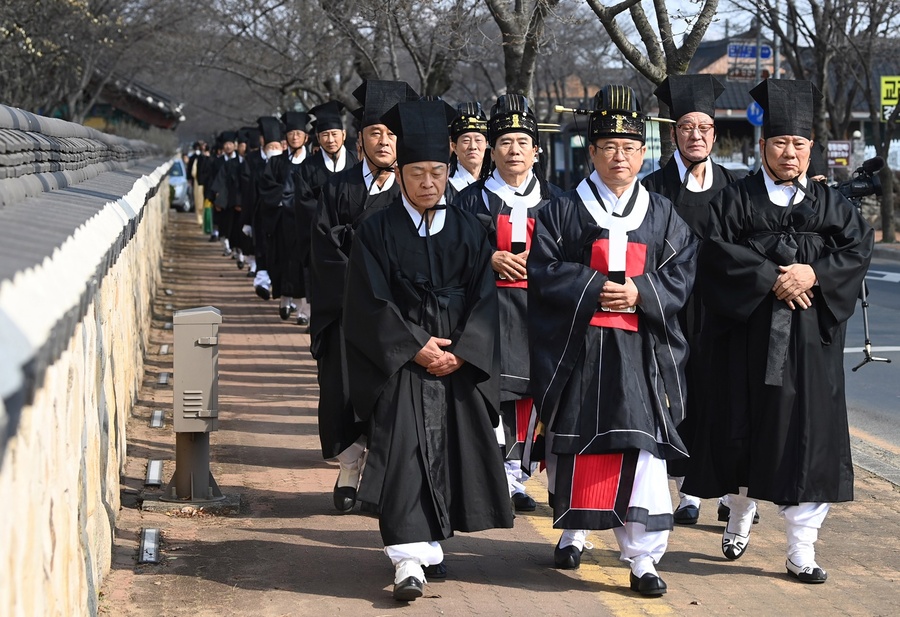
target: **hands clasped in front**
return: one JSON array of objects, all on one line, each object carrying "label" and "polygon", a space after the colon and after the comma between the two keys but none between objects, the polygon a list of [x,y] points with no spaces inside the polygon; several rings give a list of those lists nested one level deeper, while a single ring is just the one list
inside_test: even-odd
[{"label": "hands clasped in front", "polygon": [[777,299],[785,301],[792,310],[798,307],[805,310],[810,307],[814,296],[811,290],[817,281],[815,273],[811,266],[804,264],[793,264],[786,266],[779,266],[780,273],[772,289]]},{"label": "hands clasped in front", "polygon": [[464,361],[451,352],[441,349],[452,344],[450,339],[431,337],[424,347],[417,353],[414,359],[416,363],[425,368],[431,374],[440,377],[448,375],[456,371],[463,365]]},{"label": "hands clasped in front", "polygon": [[630,277],[626,277],[624,284],[619,284],[609,280],[604,283],[599,299],[600,307],[615,311],[622,311],[637,306],[640,301],[640,295],[636,286]]},{"label": "hands clasped in front", "polygon": [[529,251],[527,251],[517,254],[508,251],[496,250],[491,257],[491,264],[494,271],[500,274],[502,278],[515,281],[527,278],[527,273],[526,264]]}]

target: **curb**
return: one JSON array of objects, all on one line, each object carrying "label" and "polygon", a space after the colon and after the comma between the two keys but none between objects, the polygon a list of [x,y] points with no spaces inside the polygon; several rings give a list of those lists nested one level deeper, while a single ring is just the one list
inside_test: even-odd
[{"label": "curb", "polygon": [[874,246],[873,257],[877,258],[900,261],[900,243],[876,243]]}]

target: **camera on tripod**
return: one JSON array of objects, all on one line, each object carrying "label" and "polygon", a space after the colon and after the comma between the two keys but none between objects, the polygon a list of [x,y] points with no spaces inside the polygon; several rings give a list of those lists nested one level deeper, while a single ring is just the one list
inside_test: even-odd
[{"label": "camera on tripod", "polygon": [[882,196],[882,191],[881,182],[876,174],[884,167],[884,160],[880,157],[874,157],[863,162],[861,166],[855,170],[853,177],[850,180],[839,183],[833,187],[839,191],[849,200],[859,207],[861,198],[871,195]]}]

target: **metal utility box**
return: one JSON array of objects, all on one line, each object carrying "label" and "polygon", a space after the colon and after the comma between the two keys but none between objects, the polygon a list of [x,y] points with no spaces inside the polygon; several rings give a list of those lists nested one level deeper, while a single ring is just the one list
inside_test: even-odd
[{"label": "metal utility box", "polygon": [[173,316],[174,346],[174,399],[173,422],[175,432],[210,432],[218,429],[218,332],[222,319],[221,313],[216,307],[207,306],[176,311]]}]

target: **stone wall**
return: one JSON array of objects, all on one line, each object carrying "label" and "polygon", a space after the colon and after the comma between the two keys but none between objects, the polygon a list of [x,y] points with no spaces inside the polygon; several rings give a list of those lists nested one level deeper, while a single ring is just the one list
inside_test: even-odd
[{"label": "stone wall", "polygon": [[[43,192],[7,191],[0,203],[0,226],[6,239],[0,242],[0,615],[14,617],[96,615],[100,585],[110,566],[112,536],[120,503],[119,477],[125,461],[125,423],[139,391],[151,319],[150,306],[159,280],[169,196],[165,175],[172,163],[159,154],[150,158],[145,151],[141,158],[112,163],[75,182],[63,181]],[[89,150],[104,139],[92,134],[83,140]],[[18,130],[3,124],[5,108],[0,110],[0,130]],[[118,151],[130,145],[115,138]]]}]

